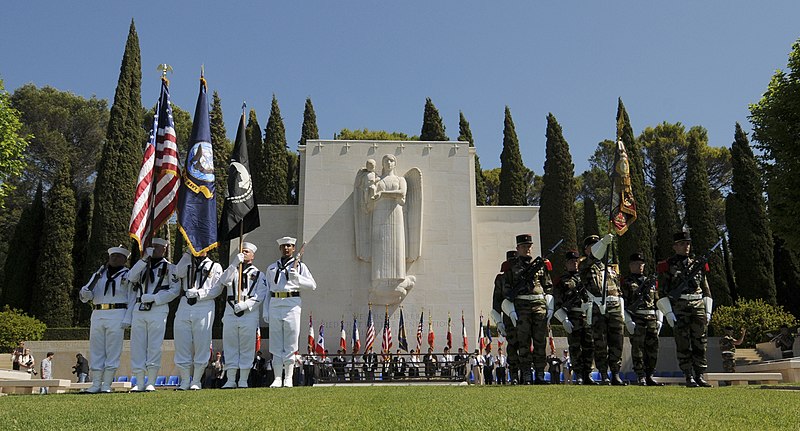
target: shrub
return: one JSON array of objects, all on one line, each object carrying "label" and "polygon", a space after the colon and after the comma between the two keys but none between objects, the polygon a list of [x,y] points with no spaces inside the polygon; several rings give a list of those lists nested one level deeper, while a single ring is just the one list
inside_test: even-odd
[{"label": "shrub", "polygon": [[5,353],[10,353],[17,346],[19,341],[36,341],[41,339],[46,327],[46,325],[40,321],[27,315],[21,311],[12,309],[7,304],[0,314],[0,352]]},{"label": "shrub", "polygon": [[738,337],[741,328],[746,329],[747,333],[742,347],[754,347],[757,343],[768,341],[771,337],[768,333],[774,334],[783,323],[791,327],[796,324],[796,319],[792,314],[784,310],[782,306],[776,306],[768,304],[761,299],[750,300],[741,299],[733,306],[720,306],[714,311],[710,325],[714,335],[721,336],[726,325],[734,326],[734,336]]}]

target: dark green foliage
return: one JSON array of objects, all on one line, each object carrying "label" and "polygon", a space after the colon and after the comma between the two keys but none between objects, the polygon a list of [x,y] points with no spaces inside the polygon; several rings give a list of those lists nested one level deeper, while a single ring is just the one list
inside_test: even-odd
[{"label": "dark green foliage", "polygon": [[445,127],[437,109],[432,102],[430,98],[426,98],[424,110],[423,123],[421,130],[420,139],[422,141],[449,141],[449,139],[445,133]]},{"label": "dark green foliage", "polygon": [[10,308],[6,305],[0,312],[0,353],[11,353],[15,347],[17,347],[19,341],[36,341],[41,339],[46,328],[45,324],[19,310]]},{"label": "dark green foliage", "polygon": [[760,298],[772,305],[776,304],[773,258],[774,246],[765,207],[760,179],[760,172],[746,135],[737,122],[735,128],[735,139],[731,147],[733,174],[732,190],[726,199],[726,219],[730,240],[730,246],[733,257],[733,267],[736,278],[737,292],[740,297],[750,299]]},{"label": "dark green foliage", "polygon": [[[699,126],[691,128],[688,134],[687,167],[686,177],[683,189],[685,198],[686,223],[689,227],[693,241],[692,252],[697,255],[703,254],[718,241],[721,236],[714,223],[709,196],[708,175],[704,158],[702,156],[703,147],[707,145],[707,134],[705,129]],[[732,304],[729,288],[726,278],[724,264],[720,251],[714,254],[709,262],[711,272],[707,274],[708,281],[714,301],[715,306]]]},{"label": "dark green foliage", "polygon": [[87,260],[87,270],[92,271],[105,261],[107,248],[111,246],[131,244],[128,233],[135,186],[141,162],[142,150],[146,137],[140,125],[140,119],[142,114],[141,93],[141,64],[138,37],[132,19],[120,70],[119,78],[109,119],[106,140],[97,169],[97,178],[94,193],[94,210],[92,218],[92,233],[89,240]]},{"label": "dark green foliage", "polygon": [[[475,171],[476,201],[476,205],[487,205],[487,200],[486,182],[481,167],[479,157],[476,150],[475,157]],[[462,111],[459,114],[459,135],[457,140],[469,142],[469,147],[474,147],[474,142],[469,123],[464,116]]]},{"label": "dark green foliage", "polygon": [[487,198],[486,196],[486,205],[493,206],[499,205],[500,174],[501,169],[499,168],[492,169],[483,171],[483,174],[485,181]]},{"label": "dark green foliage", "polygon": [[[541,195],[539,218],[540,232],[540,241],[542,253],[561,239],[565,239],[559,251],[575,249],[577,245],[575,226],[575,205],[576,193],[574,181],[574,169],[568,144],[564,138],[561,127],[552,113],[547,115],[546,146],[546,155],[542,180],[543,184]],[[552,254],[551,259],[554,268],[564,268],[564,256],[562,252]]]},{"label": "dark green foliage", "polygon": [[795,252],[786,247],[784,240],[774,235],[773,234],[774,250],[774,278],[776,286],[776,291],[777,303],[784,307],[796,317],[800,317],[800,256]]},{"label": "dark green foliage", "polygon": [[[643,137],[650,137],[650,141],[647,147],[648,154],[654,175],[653,186],[655,191],[654,195],[655,227],[656,233],[655,256],[658,261],[666,259],[673,254],[673,234],[679,230],[681,226],[678,211],[678,204],[675,189],[669,148],[677,143],[682,147],[685,147],[685,136],[684,127],[679,124],[669,124],[665,122],[653,128],[648,128],[642,133]],[[640,140],[648,139],[640,137]]]},{"label": "dark green foliage", "polygon": [[248,122],[246,128],[246,136],[248,144],[248,157],[250,165],[251,180],[253,184],[253,190],[255,202],[259,204],[267,203],[266,188],[268,181],[266,177],[265,154],[265,150],[260,127],[255,110],[251,109],[249,113]]},{"label": "dark green foliage", "polygon": [[75,231],[73,242],[72,255],[73,259],[72,264],[74,276],[72,284],[73,288],[70,296],[73,304],[73,320],[76,325],[83,326],[88,326],[91,315],[91,305],[82,303],[79,299],[79,289],[88,281],[89,275],[86,271],[86,263],[88,240],[90,233],[92,209],[92,195],[88,193],[78,199],[78,206],[76,214]]},{"label": "dark green foliage", "polygon": [[626,233],[619,237],[617,246],[620,268],[628,268],[628,258],[632,253],[641,252],[650,268],[654,268],[652,233],[649,210],[650,210],[649,199],[644,179],[644,164],[642,147],[635,139],[629,117],[621,99],[619,98],[617,116],[617,135],[623,142],[626,148],[628,156],[632,190],[637,208],[637,218]]},{"label": "dark green foliage", "polygon": [[306,145],[307,140],[319,139],[319,133],[316,121],[316,114],[311,99],[307,98],[305,102],[301,135],[299,145]]},{"label": "dark green foliage", "polygon": [[82,327],[66,327],[62,328],[54,327],[48,327],[44,332],[40,340],[49,341],[62,341],[89,340],[90,332],[89,324]]},{"label": "dark green foliage", "polygon": [[769,206],[769,218],[773,232],[778,236],[785,239],[787,247],[796,251],[800,250],[800,231],[797,227],[797,220],[800,213],[800,139],[800,63],[800,39],[792,45],[786,71],[780,70],[776,72],[759,102],[750,106],[754,146],[761,151],[761,167],[767,187]]},{"label": "dark green foliage", "polygon": [[787,312],[780,306],[769,304],[760,299],[751,300],[741,299],[732,306],[722,306],[715,309],[710,325],[713,334],[720,336],[723,332],[723,328],[729,325],[735,327],[734,332],[737,336],[743,327],[747,332],[743,347],[755,347],[755,344],[768,341],[775,335],[782,324],[792,327],[798,322],[793,315]]},{"label": "dark green foliage", "polygon": [[264,133],[266,196],[266,204],[286,204],[288,186],[287,182],[288,174],[288,167],[287,146],[285,134],[285,128],[278,104],[277,98],[273,95],[270,115]]},{"label": "dark green foliage", "polygon": [[345,140],[378,140],[401,141],[412,141],[421,140],[416,136],[408,136],[407,134],[400,132],[389,132],[381,130],[369,130],[368,128],[352,130],[345,128],[335,134],[334,139]]},{"label": "dark green foliage", "polygon": [[585,198],[583,202],[583,228],[581,238],[585,238],[591,235],[599,235],[600,233],[598,222],[597,211],[594,201],[590,198]]},{"label": "dark green foliage", "polygon": [[[221,216],[227,188],[227,172],[233,147],[231,142],[227,138],[220,98],[217,91],[213,92],[211,109],[209,113],[211,135],[213,148],[215,179],[215,189],[217,205],[217,225]],[[209,257],[216,262],[222,262],[224,258],[225,268],[227,265],[227,260],[229,243],[220,243],[218,247],[209,252]]]},{"label": "dark green foliage", "polygon": [[33,202],[23,211],[14,231],[10,245],[10,252],[5,262],[5,276],[2,303],[8,305],[12,308],[30,312],[33,298],[33,287],[36,282],[36,271],[41,243],[41,237],[43,229],[44,213],[42,184],[39,184]]},{"label": "dark green foliage", "polygon": [[40,254],[37,260],[36,284],[34,290],[34,298],[31,308],[32,314],[48,326],[57,327],[72,326],[73,320],[72,300],[73,282],[72,252],[75,233],[76,199],[70,182],[71,176],[69,159],[64,157],[54,182],[48,193],[43,225]]},{"label": "dark green foliage", "polygon": [[523,162],[513,120],[511,114],[510,109],[506,105],[505,110],[503,140],[503,149],[500,156],[501,164],[499,179],[499,205],[519,206],[526,205],[527,184],[525,175],[527,170]]},{"label": "dark green foliage", "polygon": [[287,159],[287,204],[295,205],[298,203],[299,183],[299,155],[287,149],[286,155]]}]

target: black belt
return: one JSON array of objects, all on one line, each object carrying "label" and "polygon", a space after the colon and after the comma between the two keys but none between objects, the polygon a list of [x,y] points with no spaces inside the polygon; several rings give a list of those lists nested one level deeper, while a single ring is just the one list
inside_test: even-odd
[{"label": "black belt", "polygon": [[94,304],[93,307],[94,310],[101,310],[122,309],[127,309],[127,304],[125,303],[114,303],[112,304]]},{"label": "black belt", "polygon": [[270,296],[276,298],[301,297],[300,296],[300,292],[294,291],[290,291],[292,292],[270,292]]},{"label": "black belt", "polygon": [[[231,295],[227,296],[227,298],[228,301],[233,301],[237,298],[234,297],[236,296]],[[249,296],[243,295],[241,299],[243,301],[247,299],[251,298],[251,296]]]}]

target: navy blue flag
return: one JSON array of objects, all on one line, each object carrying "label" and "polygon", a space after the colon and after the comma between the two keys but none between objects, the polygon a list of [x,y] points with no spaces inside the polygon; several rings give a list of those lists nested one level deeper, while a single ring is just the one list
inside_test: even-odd
[{"label": "navy blue flag", "polygon": [[215,188],[215,179],[208,107],[206,92],[206,80],[201,76],[200,91],[197,102],[191,135],[189,141],[178,199],[177,215],[179,229],[187,243],[192,254],[197,256],[218,246],[217,239],[217,226]]},{"label": "navy blue flag", "polygon": [[398,333],[399,331],[398,338],[398,348],[403,351],[408,352],[408,346],[405,326],[403,313],[403,309],[401,307],[400,309],[399,328]]},{"label": "navy blue flag", "polygon": [[259,212],[254,200],[253,189],[250,173],[247,145],[245,120],[243,111],[240,120],[228,170],[228,188],[218,231],[220,242],[235,239],[246,233],[250,232],[260,226]]}]

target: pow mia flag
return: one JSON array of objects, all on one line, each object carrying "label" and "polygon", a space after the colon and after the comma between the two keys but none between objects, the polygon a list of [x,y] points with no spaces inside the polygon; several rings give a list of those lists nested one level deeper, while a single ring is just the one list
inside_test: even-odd
[{"label": "pow mia flag", "polygon": [[260,226],[260,220],[258,210],[254,200],[252,183],[250,174],[245,127],[244,111],[240,119],[233,151],[228,169],[228,187],[218,231],[220,242],[238,238],[243,234],[250,232]]}]

